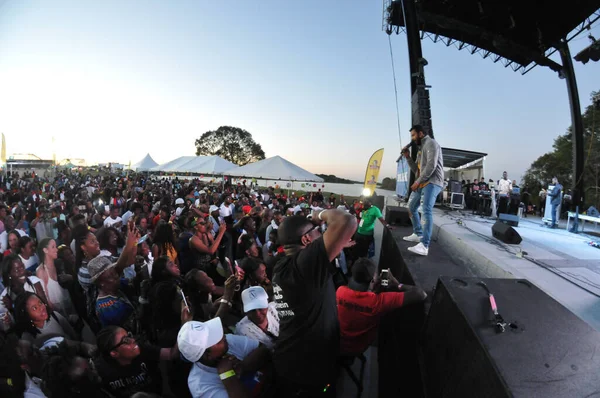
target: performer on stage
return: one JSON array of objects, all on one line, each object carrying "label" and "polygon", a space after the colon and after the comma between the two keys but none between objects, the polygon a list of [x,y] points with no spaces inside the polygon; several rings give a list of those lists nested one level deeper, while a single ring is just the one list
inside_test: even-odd
[{"label": "performer on stage", "polygon": [[[428,136],[420,125],[415,125],[410,130],[411,138],[420,148],[417,156],[416,163],[411,159],[409,151],[405,149],[403,153],[411,169],[417,177],[411,188],[412,192],[409,198],[409,208],[413,229],[413,234],[403,239],[410,242],[420,242],[415,246],[408,249],[413,252],[420,255],[427,256],[430,242],[433,224],[432,210],[437,196],[443,187],[444,182],[443,159],[441,147],[433,138]],[[423,229],[418,211],[421,200],[423,196],[423,203],[422,210],[425,223]]]},{"label": "performer on stage", "polygon": [[552,222],[549,228],[557,228],[557,217],[560,217],[560,215],[557,215],[557,207],[561,204],[562,196],[562,185],[558,181],[557,177],[553,177],[552,182],[554,188],[548,194],[551,198],[551,206],[552,204],[551,213],[552,213],[551,218]]},{"label": "performer on stage", "polygon": [[498,192],[499,196],[498,203],[498,214],[503,213],[508,213],[508,207],[510,199],[510,194],[513,188],[512,183],[507,177],[507,172],[504,170],[502,180],[499,180],[498,187]]}]

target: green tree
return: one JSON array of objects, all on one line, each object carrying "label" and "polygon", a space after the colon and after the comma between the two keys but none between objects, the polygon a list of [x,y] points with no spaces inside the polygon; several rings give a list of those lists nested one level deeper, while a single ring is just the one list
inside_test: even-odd
[{"label": "green tree", "polygon": [[[567,191],[573,187],[573,176],[572,172],[573,160],[572,139],[571,126],[566,133],[557,137],[554,142],[552,151],[541,156],[533,162],[522,178],[533,198],[537,198],[537,194],[542,187],[546,187],[551,181],[552,177],[556,176]],[[584,129],[584,193],[585,207],[592,205],[600,208],[600,109],[592,103],[585,110],[582,116]],[[600,94],[600,91],[591,93],[592,98]]]},{"label": "green tree", "polygon": [[237,165],[242,166],[257,161],[265,159],[265,154],[260,144],[256,143],[249,132],[241,128],[228,126],[221,126],[217,130],[205,132],[200,138],[195,140],[196,151],[196,155],[201,156],[208,156],[217,155]]},{"label": "green tree", "polygon": [[381,185],[381,189],[395,191],[396,189],[396,180],[395,178],[391,178],[387,177],[383,179]]}]

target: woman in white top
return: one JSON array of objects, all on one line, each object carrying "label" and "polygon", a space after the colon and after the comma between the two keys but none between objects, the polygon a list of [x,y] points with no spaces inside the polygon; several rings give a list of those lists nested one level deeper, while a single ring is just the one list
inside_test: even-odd
[{"label": "woman in white top", "polygon": [[6,330],[12,325],[12,317],[11,312],[13,308],[13,304],[18,295],[25,292],[37,293],[43,300],[47,300],[43,289],[41,280],[35,276],[27,277],[25,267],[19,256],[15,255],[10,255],[4,258],[2,265],[2,273],[3,283],[6,287],[0,294],[0,330]]},{"label": "woman in white top", "polygon": [[19,245],[20,249],[19,251],[19,255],[27,271],[33,273],[36,269],[39,262],[37,255],[35,254],[34,243],[31,238],[27,236],[24,236],[19,239]]},{"label": "woman in white top", "polygon": [[58,255],[58,250],[54,239],[44,238],[38,245],[38,256],[40,260],[40,264],[37,268],[36,275],[42,282],[42,286],[51,308],[67,318],[71,315],[76,315],[75,309],[70,297],[68,290],[59,285],[57,271],[54,263]]}]

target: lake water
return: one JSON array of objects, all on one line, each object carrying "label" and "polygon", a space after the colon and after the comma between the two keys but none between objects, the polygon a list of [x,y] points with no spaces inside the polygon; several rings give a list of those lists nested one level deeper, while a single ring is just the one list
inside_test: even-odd
[{"label": "lake water", "polygon": [[[320,183],[277,180],[271,180],[257,179],[257,183],[259,186],[270,187],[280,187],[278,188],[293,191],[297,190],[306,191],[316,191],[318,188],[325,192],[331,192],[338,195],[342,194],[346,196],[356,197],[361,196],[363,189],[363,184]],[[376,193],[381,196],[395,196],[395,191],[377,189]],[[179,180],[189,179],[189,176],[179,176]],[[236,184],[244,180],[233,179],[233,183]],[[249,185],[251,180],[250,178],[246,178],[246,184]],[[207,177],[201,179],[207,181],[211,181],[211,179]],[[220,178],[214,180],[220,182]]]},{"label": "lake water", "polygon": [[[363,189],[363,184],[352,184],[330,183],[318,183],[282,181],[256,180],[260,186],[270,186],[274,187],[278,185],[280,189],[288,189],[291,191],[297,190],[308,191],[316,191],[318,188],[325,192],[332,192],[336,194],[342,194],[346,196],[351,196],[356,197],[361,196]],[[381,196],[395,196],[395,191],[384,190],[382,189],[377,189],[376,193]]]}]

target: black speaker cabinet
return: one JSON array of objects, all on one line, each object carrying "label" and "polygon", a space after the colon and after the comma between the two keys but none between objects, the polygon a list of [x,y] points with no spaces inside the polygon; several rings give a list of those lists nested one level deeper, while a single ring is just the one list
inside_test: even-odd
[{"label": "black speaker cabinet", "polygon": [[492,227],[492,233],[494,237],[500,240],[505,243],[510,244],[520,244],[522,240],[520,235],[513,227],[506,224],[500,221],[496,221],[496,223]]},{"label": "black speaker cabinet", "polygon": [[462,184],[460,181],[454,180],[450,180],[449,183],[449,192],[454,193],[462,193]]},{"label": "black speaker cabinet", "polygon": [[[560,304],[526,280],[510,279],[490,279],[441,277],[438,282],[421,338],[421,351],[424,385],[427,397],[435,398],[476,397],[494,398],[507,397],[542,398],[591,397],[600,394],[600,334]],[[485,283],[494,296],[500,314],[508,324],[504,333],[497,332],[486,289],[477,282]]]},{"label": "black speaker cabinet", "polygon": [[392,206],[386,206],[386,212],[385,219],[387,223],[394,225],[401,226],[411,226],[412,224],[409,216],[408,207]]}]

